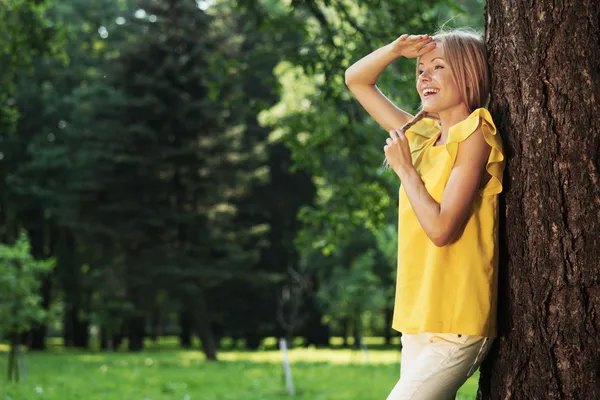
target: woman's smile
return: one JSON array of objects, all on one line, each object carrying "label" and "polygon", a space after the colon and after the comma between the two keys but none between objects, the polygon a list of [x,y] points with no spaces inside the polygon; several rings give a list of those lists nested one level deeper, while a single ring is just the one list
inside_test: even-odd
[{"label": "woman's smile", "polygon": [[425,98],[429,98],[437,94],[440,90],[440,89],[429,87],[428,88],[424,88],[422,91],[424,99]]}]

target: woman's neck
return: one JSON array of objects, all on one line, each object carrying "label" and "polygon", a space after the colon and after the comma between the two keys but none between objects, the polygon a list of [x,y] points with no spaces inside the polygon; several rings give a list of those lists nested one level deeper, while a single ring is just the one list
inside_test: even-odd
[{"label": "woman's neck", "polygon": [[441,144],[446,143],[450,127],[451,127],[466,119],[470,114],[469,110],[467,106],[463,104],[462,105],[438,112],[440,122],[441,130],[441,137],[438,139],[437,144]]}]

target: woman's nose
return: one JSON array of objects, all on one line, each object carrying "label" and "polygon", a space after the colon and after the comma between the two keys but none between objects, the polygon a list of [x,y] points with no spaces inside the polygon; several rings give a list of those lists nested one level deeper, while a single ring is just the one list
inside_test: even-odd
[{"label": "woman's nose", "polygon": [[422,81],[430,81],[430,75],[428,71],[424,71],[419,75],[419,79]]}]

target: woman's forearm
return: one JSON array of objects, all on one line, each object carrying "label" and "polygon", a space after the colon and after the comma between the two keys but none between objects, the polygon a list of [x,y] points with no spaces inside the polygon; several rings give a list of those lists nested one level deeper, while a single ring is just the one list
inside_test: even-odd
[{"label": "woman's forearm", "polygon": [[392,50],[391,44],[388,44],[374,51],[356,62],[346,70],[345,75],[346,84],[349,86],[353,84],[361,84],[374,85],[385,68],[400,56]]},{"label": "woman's forearm", "polygon": [[408,169],[396,172],[400,179],[410,203],[421,226],[432,242],[437,246],[442,246],[447,244],[449,238],[441,220],[441,206],[431,196],[427,190],[418,173],[413,167]]}]

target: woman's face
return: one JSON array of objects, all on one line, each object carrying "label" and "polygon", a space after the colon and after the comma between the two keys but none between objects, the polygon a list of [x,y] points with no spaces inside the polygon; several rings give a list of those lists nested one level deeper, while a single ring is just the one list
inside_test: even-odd
[{"label": "woman's face", "polygon": [[462,106],[462,100],[457,86],[454,80],[450,66],[444,57],[443,47],[440,42],[436,42],[436,47],[432,50],[422,55],[418,61],[417,90],[420,96],[423,106],[423,110],[427,112],[436,113],[446,111],[453,108]]}]

